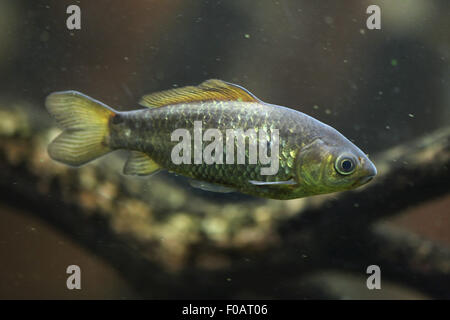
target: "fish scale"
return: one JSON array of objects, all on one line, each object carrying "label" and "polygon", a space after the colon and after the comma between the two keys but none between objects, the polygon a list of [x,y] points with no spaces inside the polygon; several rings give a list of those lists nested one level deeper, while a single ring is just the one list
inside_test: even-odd
[{"label": "fish scale", "polygon": [[[260,175],[260,169],[265,166],[259,163],[255,165],[249,165],[248,147],[246,150],[245,165],[229,164],[216,165],[217,169],[208,165],[174,165],[171,159],[171,150],[179,142],[172,142],[170,138],[173,131],[180,128],[187,129],[191,134],[191,145],[194,145],[193,129],[195,121],[202,121],[203,133],[209,128],[217,128],[225,138],[227,129],[242,129],[244,132],[249,129],[264,128],[271,126],[278,129],[280,137],[284,142],[284,148],[280,152],[279,161],[282,167],[289,168],[288,161],[292,162],[290,151],[298,145],[298,141],[307,142],[309,137],[301,137],[290,132],[279,116],[274,116],[275,113],[284,113],[289,117],[302,117],[302,114],[289,109],[280,109],[273,106],[258,103],[238,102],[233,101],[220,103],[213,101],[196,104],[192,103],[169,106],[153,109],[146,109],[122,114],[123,120],[121,124],[111,126],[113,146],[117,148],[136,150],[146,153],[160,165],[174,172],[199,180],[206,179],[211,182],[219,182],[228,186],[236,186],[237,181],[241,182],[242,178],[237,178],[236,174],[248,179],[263,181],[278,181],[291,179],[293,174],[291,170],[281,170],[275,175]],[[132,130],[131,136],[140,137],[136,140],[129,140],[123,133],[128,129]],[[136,122],[141,122],[140,126],[135,126]],[[204,121],[206,114],[209,121]],[[168,119],[162,122],[161,118]],[[204,142],[203,147],[209,143]],[[144,114],[150,114],[149,118]],[[294,131],[298,130],[294,127]]]}]

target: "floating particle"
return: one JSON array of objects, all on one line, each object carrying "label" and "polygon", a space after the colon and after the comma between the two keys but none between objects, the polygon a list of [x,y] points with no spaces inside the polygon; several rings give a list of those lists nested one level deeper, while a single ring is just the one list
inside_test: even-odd
[{"label": "floating particle", "polygon": [[250,34],[244,34],[244,36],[247,40],[248,39],[250,38]]},{"label": "floating particle", "polygon": [[415,117],[414,114],[410,113],[407,115],[411,118],[414,118]]},{"label": "floating particle", "polygon": [[46,42],[50,39],[50,35],[48,31],[43,31],[40,35],[40,39],[42,42]]},{"label": "floating particle", "polygon": [[314,110],[318,110],[319,108],[319,106],[318,105],[314,105],[313,108]]},{"label": "floating particle", "polygon": [[329,25],[333,23],[334,21],[335,20],[331,17],[327,16],[324,18],[326,24],[330,24]]},{"label": "floating particle", "polygon": [[326,109],[325,112],[328,116],[329,115],[331,114],[331,110],[330,109]]},{"label": "floating particle", "polygon": [[396,59],[392,59],[391,61],[391,65],[395,67],[398,65],[398,61]]}]

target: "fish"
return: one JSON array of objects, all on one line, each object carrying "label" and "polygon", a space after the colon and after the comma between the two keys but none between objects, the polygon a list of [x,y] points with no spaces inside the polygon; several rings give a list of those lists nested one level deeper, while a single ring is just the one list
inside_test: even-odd
[{"label": "fish", "polygon": [[116,150],[122,149],[129,150],[130,154],[124,166],[123,173],[127,175],[149,176],[161,170],[165,170],[189,178],[193,186],[207,191],[226,192],[237,192],[263,198],[286,200],[354,189],[371,181],[377,175],[377,170],[366,154],[334,128],[300,111],[264,102],[241,86],[217,79],[209,79],[196,86],[181,87],[153,93],[143,96],[139,103],[142,108],[129,111],[118,111],[97,100],[77,91],[64,91],[51,93],[46,99],[45,105],[48,111],[55,119],[62,132],[48,145],[48,154],[54,160],[73,167],[78,167]]}]

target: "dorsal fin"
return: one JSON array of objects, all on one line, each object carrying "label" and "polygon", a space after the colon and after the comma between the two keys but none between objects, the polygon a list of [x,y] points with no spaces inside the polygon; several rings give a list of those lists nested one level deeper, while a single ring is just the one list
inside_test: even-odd
[{"label": "dorsal fin", "polygon": [[260,102],[260,100],[247,90],[237,85],[225,82],[225,81],[214,79],[210,79],[197,86],[190,86],[162,91],[143,96],[139,104],[146,107],[155,108],[174,104],[207,101],[215,100],[216,101],[233,101],[256,102]]}]

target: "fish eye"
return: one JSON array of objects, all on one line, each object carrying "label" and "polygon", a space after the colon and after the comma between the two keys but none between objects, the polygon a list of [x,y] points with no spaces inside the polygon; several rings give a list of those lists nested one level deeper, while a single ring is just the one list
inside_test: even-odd
[{"label": "fish eye", "polygon": [[336,160],[335,164],[335,168],[337,172],[343,175],[348,175],[354,172],[356,168],[356,162],[355,158],[350,155],[346,154],[339,156]]}]

